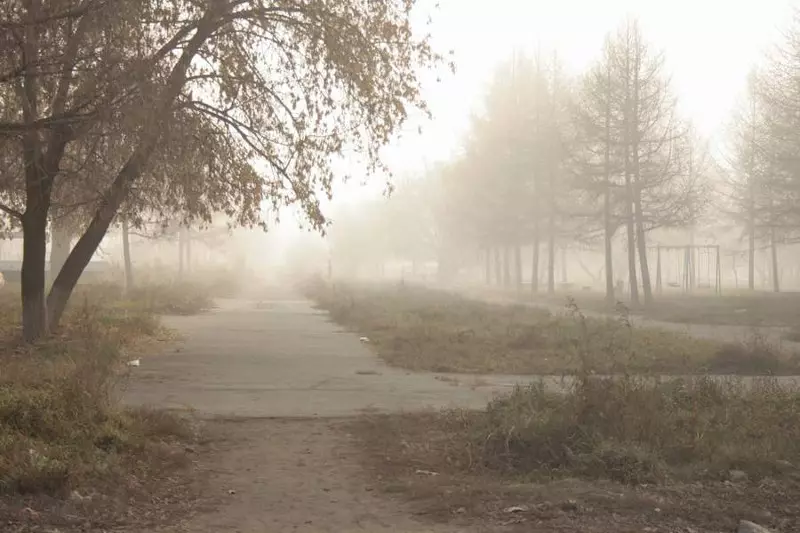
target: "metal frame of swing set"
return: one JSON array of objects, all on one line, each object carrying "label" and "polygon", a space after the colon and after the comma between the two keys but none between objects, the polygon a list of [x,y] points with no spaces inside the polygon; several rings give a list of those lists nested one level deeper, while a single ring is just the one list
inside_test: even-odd
[{"label": "metal frame of swing set", "polygon": [[690,292],[696,287],[695,280],[695,260],[693,251],[705,251],[710,261],[711,254],[714,252],[716,257],[714,291],[718,295],[722,293],[721,278],[721,254],[719,245],[680,245],[676,246],[662,245],[655,246],[657,253],[656,288],[658,293],[663,293],[661,256],[662,251],[684,251],[683,266],[683,273],[680,288],[685,292]]}]

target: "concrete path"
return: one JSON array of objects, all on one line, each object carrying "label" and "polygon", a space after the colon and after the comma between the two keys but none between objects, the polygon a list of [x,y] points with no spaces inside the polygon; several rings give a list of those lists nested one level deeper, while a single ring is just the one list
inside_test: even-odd
[{"label": "concrete path", "polygon": [[492,378],[450,377],[414,373],[386,366],[357,335],[343,330],[328,320],[326,313],[314,309],[311,302],[288,295],[265,300],[225,300],[213,311],[197,316],[165,318],[166,325],[176,330],[183,339],[165,353],[142,358],[140,367],[133,368],[131,379],[125,388],[123,399],[128,404],[194,410],[201,416],[250,417],[324,417],[345,416],[372,411],[391,412],[450,407],[481,408],[497,392],[508,390],[523,378],[497,376]]}]

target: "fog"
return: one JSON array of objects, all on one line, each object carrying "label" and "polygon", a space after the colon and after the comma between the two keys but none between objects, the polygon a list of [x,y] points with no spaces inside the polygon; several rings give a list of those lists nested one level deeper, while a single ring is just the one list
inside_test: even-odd
[{"label": "fog", "polygon": [[[265,228],[251,227],[220,212],[189,220],[182,231],[174,221],[139,219],[128,235],[132,268],[142,271],[169,270],[176,278],[190,272],[232,269],[273,283],[316,275],[335,278],[408,280],[442,284],[487,283],[544,290],[618,291],[753,288],[790,291],[800,285],[796,261],[793,166],[783,156],[794,148],[781,134],[781,103],[774,93],[791,63],[794,2],[772,0],[734,4],[720,1],[672,2],[622,0],[542,2],[499,0],[488,11],[483,2],[456,0],[421,2],[412,14],[416,34],[430,34],[432,47],[447,58],[433,69],[420,69],[422,94],[430,113],[415,109],[380,153],[383,167],[367,167],[364,154],[348,148],[331,160],[334,176],[330,191],[316,189],[320,218],[311,222],[304,207],[281,199],[260,208]],[[114,227],[92,259],[123,271],[125,254],[121,227]],[[0,251],[3,261],[22,260],[21,239],[10,239]],[[629,83],[627,94],[614,84]],[[611,84],[603,88],[603,71]],[[609,120],[604,133],[603,112]]]},{"label": "fog", "polygon": [[[443,68],[426,76],[425,94],[432,116],[415,115],[383,153],[389,172],[363,175],[360,166],[343,161],[341,171],[354,177],[334,187],[333,200],[323,206],[329,222],[324,235],[296,228],[299,216],[292,212],[263,242],[270,242],[269,270],[355,279],[415,280],[423,283],[520,285],[537,290],[605,291],[612,285],[618,293],[693,290],[720,292],[725,289],[794,290],[800,283],[793,233],[785,216],[778,223],[767,204],[790,203],[792,188],[783,180],[780,200],[742,193],[747,184],[762,179],[764,191],[778,185],[747,166],[743,130],[762,119],[748,116],[749,106],[759,106],[792,30],[793,3],[774,1],[733,5],[722,2],[532,2],[504,0],[487,11],[476,2],[441,2],[439,9],[431,9],[429,30],[437,47],[454,52],[455,73]],[[611,113],[612,129],[639,128],[633,140],[611,131],[607,142],[611,155],[603,170],[602,101],[596,73],[626,55],[639,58],[641,70],[654,79],[638,79],[643,92],[651,90],[661,109],[645,109],[644,103],[629,117],[621,99]],[[760,72],[759,90],[747,85],[753,72]],[[604,235],[608,237],[611,263],[605,261]],[[602,215],[604,195],[610,196],[607,219]],[[639,168],[632,169],[630,150],[636,150]],[[641,192],[624,191],[626,179]],[[639,142],[623,155],[624,143]],[[777,159],[782,147],[763,157]],[[759,135],[769,135],[759,124]],[[395,188],[388,196],[387,182]]]}]

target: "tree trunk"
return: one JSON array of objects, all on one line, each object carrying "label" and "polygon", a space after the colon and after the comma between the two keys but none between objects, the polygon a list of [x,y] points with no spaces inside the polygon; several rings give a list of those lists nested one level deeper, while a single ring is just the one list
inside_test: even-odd
[{"label": "tree trunk", "polygon": [[538,293],[539,289],[539,274],[540,252],[540,240],[539,223],[537,218],[534,229],[534,238],[532,254],[531,279],[531,288],[533,294]]},{"label": "tree trunk", "polygon": [[697,286],[697,274],[698,270],[697,255],[697,251],[695,247],[695,235],[694,228],[691,228],[689,235],[689,243],[690,247],[689,249],[691,269],[689,270],[688,281],[688,289],[693,292]]},{"label": "tree trunk", "polygon": [[748,225],[748,287],[751,291],[755,290],[755,260],[756,206],[756,193],[757,186],[755,174],[756,131],[756,121],[755,123],[757,101],[755,85],[751,85],[751,119],[752,123],[750,139],[750,157],[747,176],[748,184],[748,201],[747,205]]},{"label": "tree trunk", "polygon": [[494,250],[495,277],[495,281],[498,286],[502,285],[502,269],[500,251],[498,247],[495,247]]},{"label": "tree trunk", "polygon": [[631,175],[629,165],[629,147],[626,141],[625,146],[625,190],[626,194],[625,203],[625,212],[627,235],[627,244],[629,279],[630,298],[632,305],[637,306],[639,305],[638,281],[636,271],[636,255],[635,226],[633,208],[633,187],[631,181]]},{"label": "tree trunk", "polygon": [[644,296],[644,302],[646,306],[652,304],[653,298],[647,253],[646,236],[643,225],[643,215],[641,214],[642,204],[641,199],[637,192],[636,203],[636,241],[638,249],[641,274]]},{"label": "tree trunk", "polygon": [[150,143],[141,145],[119,172],[110,187],[105,202],[95,213],[88,227],[76,243],[55,280],[47,297],[47,323],[52,330],[57,328],[68,301],[81,275],[95,253],[107,232],[126,196],[129,183],[140,175],[142,168],[156,144],[156,138]]},{"label": "tree trunk", "polygon": [[514,248],[515,277],[517,291],[520,292],[522,291],[523,278],[522,269],[522,265],[521,248],[518,243]]},{"label": "tree trunk", "polygon": [[652,289],[647,254],[646,236],[644,229],[644,216],[642,206],[642,180],[639,157],[640,143],[640,101],[640,71],[642,61],[638,27],[635,34],[635,53],[633,69],[633,91],[631,105],[632,116],[630,135],[631,146],[630,150],[633,178],[634,208],[636,238],[639,254],[639,260],[644,297],[645,306],[651,305],[653,300]]},{"label": "tree trunk", "polygon": [[[185,229],[185,248],[186,260],[185,267],[187,273],[190,273],[192,269],[192,258],[191,235],[190,230],[187,226]],[[416,276],[416,262],[412,266],[412,274]]]},{"label": "tree trunk", "polygon": [[554,215],[550,214],[548,222],[548,294],[555,294],[555,224]]},{"label": "tree trunk", "polygon": [[55,280],[70,253],[72,241],[71,234],[56,220],[51,223],[51,239],[50,262],[50,276],[51,280]]},{"label": "tree trunk", "polygon": [[47,211],[40,208],[29,208],[24,215],[22,223],[23,231],[23,256],[21,278],[22,315],[23,337],[26,342],[34,342],[48,333],[47,309],[45,295],[46,278],[45,273],[46,261]]},{"label": "tree trunk", "polygon": [[755,288],[755,223],[751,217],[749,227],[748,265],[748,287],[752,292]]},{"label": "tree trunk", "polygon": [[568,283],[568,272],[567,253],[567,249],[565,245],[561,250],[561,281],[564,283]]},{"label": "tree trunk", "polygon": [[[52,328],[57,328],[68,301],[81,275],[102,241],[128,193],[129,187],[141,174],[143,168],[156,148],[164,127],[163,119],[186,83],[187,70],[198,51],[215,29],[217,13],[210,8],[202,17],[195,32],[185,45],[177,62],[168,76],[165,89],[155,108],[151,110],[145,130],[150,134],[140,141],[124,165],[117,174],[107,192],[106,200],[96,211],[88,227],[76,244],[54,282],[46,301],[45,324]],[[45,195],[47,206],[43,211],[45,222],[50,199],[50,192],[48,188]],[[52,170],[50,175],[54,176],[58,169],[57,163],[46,166]],[[30,199],[31,195],[29,191],[25,195]],[[31,180],[27,179],[29,189]]]},{"label": "tree trunk", "polygon": [[185,243],[183,229],[181,228],[178,235],[178,242],[179,260],[178,271],[179,275],[183,275],[185,268]]},{"label": "tree trunk", "polygon": [[129,225],[127,217],[122,217],[122,236],[123,252],[125,281],[125,289],[126,293],[131,291],[134,287],[134,276],[130,251],[129,232]]},{"label": "tree trunk", "polygon": [[610,195],[610,190],[607,186],[604,196],[604,243],[605,265],[605,275],[606,287],[605,300],[608,305],[614,305],[616,300],[614,283],[613,260],[612,229]]},{"label": "tree trunk", "polygon": [[778,260],[777,245],[774,227],[770,229],[771,253],[773,291],[776,293],[780,293],[780,288],[779,269]]},{"label": "tree trunk", "polygon": [[604,203],[603,217],[606,291],[605,298],[607,305],[611,306],[615,305],[615,296],[613,264],[613,248],[612,241],[614,232],[613,227],[611,197],[611,164],[610,160],[611,142],[611,93],[612,89],[611,78],[611,65],[607,62],[606,79],[606,89],[607,93],[605,113],[604,164],[604,173],[605,183],[603,199]]},{"label": "tree trunk", "polygon": [[485,249],[485,266],[484,264],[485,272],[485,282],[487,286],[491,284],[491,250],[488,246]]},{"label": "tree trunk", "polygon": [[[636,270],[636,248],[632,207],[630,200],[630,195],[626,200],[626,212],[627,244],[630,298],[632,304],[638,307],[639,303],[638,282]],[[626,190],[630,191],[629,177],[626,177]]]},{"label": "tree trunk", "polygon": [[507,245],[503,247],[503,287],[510,287],[511,283],[510,254],[509,246]]}]

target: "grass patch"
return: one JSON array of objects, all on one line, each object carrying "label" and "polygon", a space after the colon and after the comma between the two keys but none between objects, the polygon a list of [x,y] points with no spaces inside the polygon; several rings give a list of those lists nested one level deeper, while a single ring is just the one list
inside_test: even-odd
[{"label": "grass patch", "polygon": [[785,461],[800,465],[800,394],[794,389],[782,386],[772,378],[760,378],[746,384],[742,381],[701,378],[663,382],[641,378],[626,377],[617,379],[588,379],[576,381],[573,389],[566,394],[549,393],[538,385],[516,390],[510,395],[492,402],[484,413],[474,418],[469,426],[471,453],[490,468],[518,473],[577,474],[584,477],[603,478],[626,483],[654,483],[671,477],[726,479],[730,470],[739,470],[755,478],[779,474],[785,467]]},{"label": "grass patch", "polygon": [[790,329],[784,333],[783,338],[788,341],[792,342],[796,342],[800,343],[800,327],[796,326]]},{"label": "grass patch", "polygon": [[[172,415],[127,411],[117,405],[113,392],[122,367],[122,349],[141,337],[155,334],[158,329],[157,319],[143,315],[118,316],[105,314],[102,309],[83,307],[68,314],[59,335],[32,346],[22,345],[7,339],[5,353],[0,361],[0,494],[34,493],[63,494],[90,478],[113,471],[126,458],[143,453],[156,441],[167,435],[184,438],[188,436],[178,420],[165,423]],[[162,428],[172,427],[173,431],[156,431],[155,427]]]},{"label": "grass patch", "polygon": [[104,307],[111,314],[119,315],[135,313],[150,315],[191,315],[205,311],[213,307],[211,288],[199,283],[189,282],[154,282],[140,285],[126,292],[121,284],[113,283],[102,283],[81,285],[77,287],[72,299],[73,304],[85,302]]},{"label": "grass patch", "polygon": [[168,315],[193,315],[211,309],[214,305],[206,287],[189,283],[174,283],[172,284],[150,285],[135,288],[126,295],[125,299],[130,306],[143,308],[153,313]]},{"label": "grass patch", "polygon": [[130,513],[142,509],[142,520],[154,519],[153,509],[185,489],[175,473],[189,465],[186,446],[196,435],[189,421],[172,413],[121,407],[115,394],[119,380],[124,379],[129,352],[165,333],[151,305],[132,305],[110,286],[80,286],[57,333],[31,346],[20,342],[18,295],[5,290],[0,298],[0,347],[0,521],[25,531],[28,523],[62,525],[92,523],[100,529],[112,529],[120,524],[141,521]]},{"label": "grass patch", "polygon": [[800,355],[781,352],[758,338],[745,345],[729,344],[694,338],[682,333],[631,325],[623,309],[615,318],[585,318],[575,304],[564,314],[554,314],[546,310],[520,305],[491,304],[439,291],[410,287],[328,285],[316,282],[307,288],[307,293],[340,324],[368,337],[382,358],[392,365],[415,370],[443,372],[530,374],[545,375],[575,374],[582,369],[595,374],[698,374],[709,373],[759,375],[800,373]]},{"label": "grass patch", "polygon": [[733,529],[741,518],[782,529],[800,522],[800,391],[780,384],[773,378],[761,378],[748,383],[734,379],[691,378],[664,382],[640,378],[588,378],[577,380],[567,393],[551,393],[537,383],[491,402],[483,412],[453,411],[420,415],[388,415],[362,419],[351,427],[366,448],[369,465],[383,478],[385,490],[406,494],[424,513],[445,521],[469,519],[530,528],[531,523],[572,531],[634,531],[650,524],[661,528],[694,526],[714,531]]},{"label": "grass patch", "polygon": [[[656,305],[632,309],[636,314],[654,320],[683,324],[728,325],[747,327],[800,327],[800,293],[792,292],[779,293],[756,291],[727,291],[721,295],[698,292],[694,294],[668,293],[656,296]],[[574,298],[580,307],[588,311],[601,312],[614,311],[607,306],[603,293],[579,291],[560,291],[554,295],[538,294],[536,300],[549,305],[562,305],[567,298]],[[514,290],[482,287],[470,290],[477,295],[493,296],[531,301],[531,295],[528,291],[520,297]]]}]

